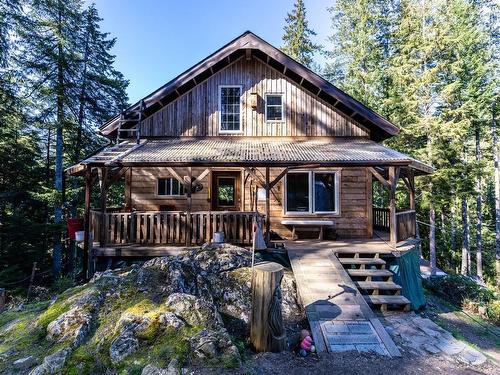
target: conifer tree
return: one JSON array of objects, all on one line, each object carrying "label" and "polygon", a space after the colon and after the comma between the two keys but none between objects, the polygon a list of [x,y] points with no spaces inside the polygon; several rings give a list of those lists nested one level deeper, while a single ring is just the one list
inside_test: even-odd
[{"label": "conifer tree", "polygon": [[393,8],[392,3],[379,0],[337,0],[334,6],[327,9],[331,13],[332,27],[332,34],[329,38],[331,45],[330,49],[326,53],[329,59],[325,67],[323,75],[334,84],[365,104],[376,110],[381,111],[381,98],[385,90],[384,83],[385,59],[389,53],[388,36],[388,26],[393,16]]},{"label": "conifer tree", "polygon": [[[79,57],[76,52],[79,46],[79,30],[82,4],[80,0],[32,0],[28,8],[27,17],[28,21],[20,34],[24,44],[21,63],[30,79],[31,88],[37,101],[43,105],[43,120],[55,129],[55,152],[54,189],[50,199],[54,209],[54,223],[56,228],[62,225],[63,213],[62,191],[63,185],[63,160],[65,149],[65,132],[73,122],[78,95],[76,91],[76,87]],[[56,280],[61,274],[62,249],[61,234],[62,227],[54,231],[53,258],[53,275]]]},{"label": "conifer tree", "polygon": [[321,50],[321,46],[313,42],[311,38],[317,34],[313,30],[309,28],[306,16],[306,8],[303,0],[296,0],[292,11],[288,13],[285,21],[284,32],[282,39],[284,43],[281,49],[288,55],[304,65],[312,69],[316,67],[313,66],[314,59],[313,61],[314,54]]}]

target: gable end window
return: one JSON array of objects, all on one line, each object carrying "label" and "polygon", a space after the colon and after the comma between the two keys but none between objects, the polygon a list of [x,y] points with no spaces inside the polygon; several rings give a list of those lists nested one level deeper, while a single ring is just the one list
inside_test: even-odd
[{"label": "gable end window", "polygon": [[219,111],[220,115],[219,122],[219,131],[223,133],[236,133],[241,131],[241,100],[242,86],[219,86]]},{"label": "gable end window", "polygon": [[180,196],[184,195],[184,187],[177,179],[169,177],[170,178],[158,178],[157,183],[157,196]]},{"label": "gable end window", "polygon": [[266,122],[279,122],[284,121],[284,113],[283,94],[266,94],[265,98],[266,108],[265,107]]},{"label": "gable end window", "polygon": [[335,171],[298,171],[296,172],[289,172],[286,176],[285,185],[286,213],[303,214],[323,213],[328,214],[339,214],[339,193],[338,184],[339,174]]}]

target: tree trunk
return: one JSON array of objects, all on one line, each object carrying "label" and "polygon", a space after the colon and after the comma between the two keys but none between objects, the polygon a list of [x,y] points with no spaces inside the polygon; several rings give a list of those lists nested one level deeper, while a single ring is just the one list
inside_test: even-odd
[{"label": "tree trunk", "polygon": [[457,243],[456,238],[456,195],[455,191],[453,191],[451,196],[450,215],[451,215],[450,220],[450,244],[452,252],[453,252],[457,249],[456,244]]},{"label": "tree trunk", "polygon": [[475,131],[476,151],[476,159],[478,166],[478,172],[476,178],[476,209],[477,213],[476,224],[476,265],[477,277],[481,280],[483,280],[482,259],[482,205],[481,186],[482,184],[480,166],[482,155],[481,156],[480,134],[480,130],[477,126]]},{"label": "tree trunk", "polygon": [[56,226],[54,235],[53,256],[53,276],[55,280],[60,277],[62,257],[61,229],[56,227],[62,222],[62,211],[63,203],[60,198],[62,194],[63,176],[63,141],[64,99],[63,50],[63,42],[61,34],[62,30],[62,3],[58,1],[59,14],[58,15],[58,29],[59,33],[58,50],[58,63],[57,94],[57,118],[56,141],[55,181],[54,186],[59,196],[55,201],[54,212],[54,223]]},{"label": "tree trunk", "polygon": [[436,244],[435,215],[435,211],[434,206],[431,202],[429,212],[430,229],[429,230],[429,242],[430,258],[431,272],[431,276],[436,276]]},{"label": "tree trunk", "polygon": [[500,285],[500,173],[499,168],[498,145],[497,133],[496,120],[496,107],[494,102],[492,110],[492,123],[493,147],[494,165],[495,187],[495,216],[496,250],[496,277],[497,285]]},{"label": "tree trunk", "polygon": [[470,268],[468,262],[470,258],[469,251],[469,233],[468,214],[468,210],[467,199],[465,194],[463,194],[462,199],[462,230],[463,234],[462,239],[462,252],[461,275],[467,275]]}]

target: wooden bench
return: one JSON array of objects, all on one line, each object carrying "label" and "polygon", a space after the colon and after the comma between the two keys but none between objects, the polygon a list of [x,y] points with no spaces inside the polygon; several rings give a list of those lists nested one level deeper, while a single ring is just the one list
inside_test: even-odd
[{"label": "wooden bench", "polygon": [[304,219],[289,219],[287,220],[282,220],[281,223],[283,225],[287,225],[292,226],[292,240],[296,240],[296,227],[314,227],[318,228],[319,232],[318,240],[323,240],[324,232],[324,227],[334,227],[334,221],[328,220],[318,220],[310,219],[312,220]]}]

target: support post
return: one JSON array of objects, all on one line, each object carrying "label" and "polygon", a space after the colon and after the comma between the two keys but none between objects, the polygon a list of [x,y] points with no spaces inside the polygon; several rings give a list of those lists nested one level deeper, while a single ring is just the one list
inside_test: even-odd
[{"label": "support post", "polygon": [[251,342],[256,351],[261,352],[280,352],[286,350],[286,335],[283,324],[281,306],[281,291],[280,286],[283,275],[283,268],[280,264],[272,262],[266,262],[255,265],[252,280],[252,310],[250,334],[251,338]]},{"label": "support post", "polygon": [[397,233],[396,210],[396,194],[397,178],[396,173],[397,175],[396,167],[392,166],[389,169],[389,181],[390,185],[389,196],[389,204],[390,226],[390,243],[395,246],[397,242]]},{"label": "support post", "polygon": [[411,210],[415,210],[415,191],[414,174],[413,170],[409,169],[408,174],[408,179],[410,187],[409,192],[409,202],[410,208]]},{"label": "support post", "polygon": [[106,243],[106,239],[108,231],[105,218],[107,202],[107,190],[108,192],[107,179],[108,169],[102,166],[100,176],[101,174],[101,181],[100,192],[101,204],[100,227],[100,247],[104,247]]},{"label": "support post", "polygon": [[366,207],[367,213],[367,236],[372,239],[373,236],[373,194],[372,181],[373,177],[371,172],[368,167],[366,170],[366,191],[367,203]]},{"label": "support post", "polygon": [[187,225],[186,232],[186,237],[185,242],[186,246],[189,246],[191,242],[192,232],[191,212],[192,210],[192,167],[188,167],[188,180],[185,185],[187,189],[187,202],[186,225]]},{"label": "support post", "polygon": [[85,189],[84,212],[84,238],[83,259],[82,263],[83,271],[83,276],[85,280],[89,279],[88,271],[89,257],[89,249],[91,245],[90,240],[90,202],[92,183],[91,171],[91,167],[87,166],[85,173]]},{"label": "support post", "polygon": [[266,226],[266,234],[265,239],[267,244],[269,244],[270,240],[270,168],[266,166],[265,177],[265,184],[266,200],[265,204]]}]

